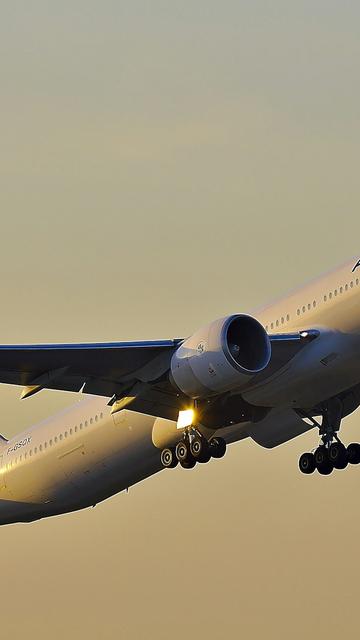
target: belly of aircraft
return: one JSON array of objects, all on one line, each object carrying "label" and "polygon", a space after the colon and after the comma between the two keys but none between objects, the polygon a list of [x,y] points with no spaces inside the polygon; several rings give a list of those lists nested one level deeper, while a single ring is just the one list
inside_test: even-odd
[{"label": "belly of aircraft", "polygon": [[152,439],[152,429],[154,418],[127,411],[121,424],[115,424],[111,417],[107,426],[79,444],[52,455],[32,459],[31,463],[15,466],[2,475],[2,484],[0,488],[0,524],[11,522],[31,521],[46,516],[78,509],[92,505],[131,486],[161,469],[159,450],[154,445]]}]

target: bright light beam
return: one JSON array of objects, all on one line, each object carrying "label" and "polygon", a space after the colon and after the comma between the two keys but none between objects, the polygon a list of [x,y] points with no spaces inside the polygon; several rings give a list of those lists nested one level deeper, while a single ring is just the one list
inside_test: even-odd
[{"label": "bright light beam", "polygon": [[192,425],[194,422],[195,413],[193,409],[189,409],[187,410],[179,411],[178,419],[177,424],[177,429],[182,429]]}]

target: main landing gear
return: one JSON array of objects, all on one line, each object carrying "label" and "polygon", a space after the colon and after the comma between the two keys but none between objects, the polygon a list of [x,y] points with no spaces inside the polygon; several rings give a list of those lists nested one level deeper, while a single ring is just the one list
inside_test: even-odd
[{"label": "main landing gear", "polygon": [[335,469],[345,469],[348,464],[360,464],[360,444],[356,443],[349,444],[347,447],[339,440],[337,433],[340,428],[342,413],[342,408],[341,401],[336,398],[328,402],[323,408],[323,418],[320,426],[314,420],[314,425],[318,426],[321,438],[320,446],[312,453],[306,453],[302,454],[299,460],[299,468],[302,473],[307,474],[311,474],[316,470],[322,475],[328,475]]},{"label": "main landing gear", "polygon": [[213,437],[209,441],[195,429],[191,428],[185,432],[182,440],[174,447],[162,449],[161,458],[162,465],[166,468],[175,468],[179,462],[184,469],[190,469],[194,467],[196,463],[207,463],[212,458],[221,458],[225,455],[226,449],[226,443],[223,438]]}]

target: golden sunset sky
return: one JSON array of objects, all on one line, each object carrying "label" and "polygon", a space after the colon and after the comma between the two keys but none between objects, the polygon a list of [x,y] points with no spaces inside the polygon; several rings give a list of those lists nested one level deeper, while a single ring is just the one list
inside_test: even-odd
[{"label": "golden sunset sky", "polygon": [[[4,343],[123,340],[182,337],[221,315],[251,310],[360,252],[359,110],[360,5],[352,1],[171,1],[15,0],[0,2],[0,80],[1,84],[0,193],[0,341]],[[317,445],[316,431],[269,452],[249,440],[230,447],[226,459],[187,470],[166,471],[87,511],[35,523],[1,528],[1,638],[114,640],[235,639],[337,638],[358,635],[360,508],[360,467],[326,476],[302,477],[296,468],[299,455]],[[20,388],[0,387],[1,431],[7,438],[64,406],[79,401],[79,396],[47,391],[20,403]],[[343,424],[343,441],[360,440],[360,413],[356,413]]]}]

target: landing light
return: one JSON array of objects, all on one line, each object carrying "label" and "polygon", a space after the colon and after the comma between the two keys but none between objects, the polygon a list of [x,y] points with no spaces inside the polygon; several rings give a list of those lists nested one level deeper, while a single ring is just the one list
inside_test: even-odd
[{"label": "landing light", "polygon": [[177,429],[182,429],[192,425],[194,422],[195,413],[193,409],[189,409],[187,410],[179,411],[178,419],[177,424]]}]

